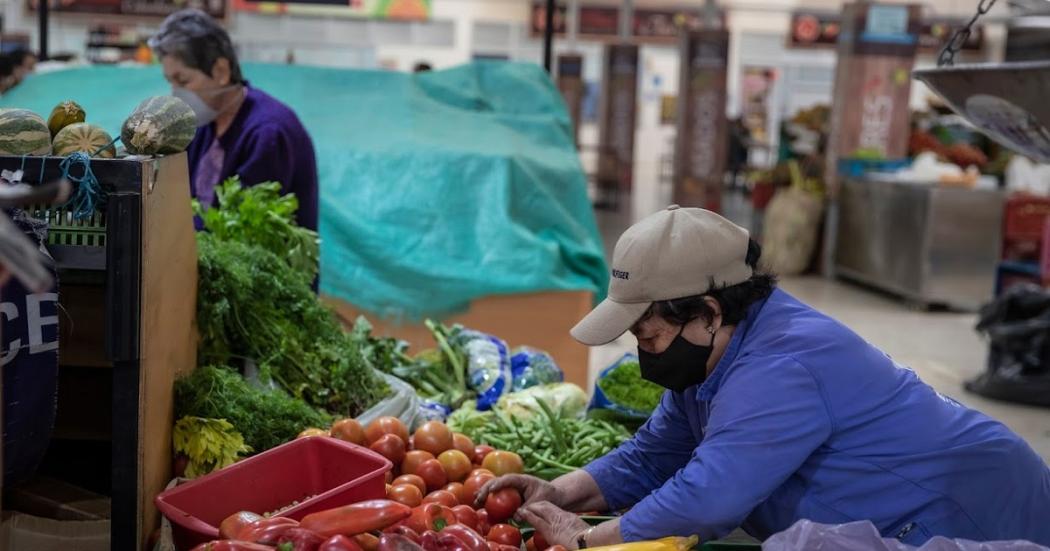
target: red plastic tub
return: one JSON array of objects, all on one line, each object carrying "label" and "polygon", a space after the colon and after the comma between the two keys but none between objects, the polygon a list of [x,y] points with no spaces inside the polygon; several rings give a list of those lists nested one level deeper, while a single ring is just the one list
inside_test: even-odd
[{"label": "red plastic tub", "polygon": [[157,507],[171,523],[176,550],[184,551],[204,542],[218,538],[218,525],[229,515],[239,511],[250,511],[261,514],[274,511],[298,501],[298,505],[285,511],[280,515],[298,520],[310,513],[365,500],[385,498],[385,473],[392,468],[391,462],[371,450],[333,438],[321,436],[297,439],[160,494],[154,499]]}]

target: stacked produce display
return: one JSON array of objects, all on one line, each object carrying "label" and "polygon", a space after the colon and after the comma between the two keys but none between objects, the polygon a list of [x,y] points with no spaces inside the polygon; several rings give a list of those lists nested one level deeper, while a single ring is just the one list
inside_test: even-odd
[{"label": "stacked produce display", "polygon": [[[396,418],[383,417],[365,427],[351,418],[339,420],[327,432],[316,429],[305,432],[301,438],[320,438],[333,437],[370,448],[381,454],[395,466],[388,474],[385,499],[367,500],[309,514],[297,521],[275,514],[241,511],[232,513],[218,526],[221,539],[200,544],[193,551],[254,550],[338,551],[520,551],[523,545],[529,551],[565,551],[561,545],[548,546],[542,533],[535,532],[525,539],[522,527],[512,519],[522,504],[522,497],[516,489],[508,488],[480,493],[484,485],[498,476],[524,472],[524,462],[518,454],[475,443],[465,434],[453,432],[449,426],[437,421],[426,422],[411,434],[406,426]],[[684,551],[696,544],[695,538],[668,538],[637,547],[641,551]]]}]

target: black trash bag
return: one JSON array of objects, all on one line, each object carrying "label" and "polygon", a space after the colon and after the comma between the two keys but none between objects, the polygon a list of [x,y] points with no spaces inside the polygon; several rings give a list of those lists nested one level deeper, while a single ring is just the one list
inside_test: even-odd
[{"label": "black trash bag", "polygon": [[987,371],[977,378],[964,384],[966,389],[977,394],[991,398],[1034,405],[1050,407],[1050,290],[1031,284],[1013,286],[980,311],[977,330],[988,337],[990,345]]}]

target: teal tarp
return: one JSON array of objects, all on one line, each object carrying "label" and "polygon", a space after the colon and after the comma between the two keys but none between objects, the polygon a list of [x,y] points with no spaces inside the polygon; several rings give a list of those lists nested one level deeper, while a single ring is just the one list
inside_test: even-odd
[{"label": "teal tarp", "polygon": [[[554,290],[588,290],[602,296],[608,280],[603,250],[570,131],[570,120],[556,89],[539,66],[512,63],[475,63],[450,70],[412,75],[396,73],[248,63],[243,69],[252,84],[287,103],[296,111],[313,138],[318,159],[321,188],[322,291],[375,313],[413,318],[462,310],[472,299],[488,295]],[[157,67],[90,67],[34,76],[0,99],[0,107],[30,108],[45,117],[62,100],[75,99],[87,110],[89,120],[116,135],[123,120],[143,97],[170,92]]]}]

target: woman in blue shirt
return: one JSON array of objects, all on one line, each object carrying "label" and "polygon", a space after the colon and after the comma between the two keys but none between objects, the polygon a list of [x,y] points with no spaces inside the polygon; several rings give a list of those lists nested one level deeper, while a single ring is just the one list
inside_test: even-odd
[{"label": "woman in blue shirt", "polygon": [[[642,376],[667,388],[659,407],[634,437],[609,455],[550,483],[520,475],[502,477],[487,485],[482,494],[504,487],[519,488],[527,502],[518,515],[538,528],[550,543],[573,549],[672,536],[698,535],[704,540],[721,537],[738,527],[763,540],[804,518],[829,525],[869,519],[882,534],[916,546],[937,535],[981,541],[1023,539],[1050,546],[1050,468],[1019,436],[997,421],[941,395],[844,326],[775,288],[775,278],[756,270],[760,252],[745,230],[709,211],[672,206],[629,227],[615,247],[609,297],[572,330],[573,337],[590,346],[610,342],[629,329],[637,338]],[[591,528],[570,512],[630,509],[621,517]]]}]

